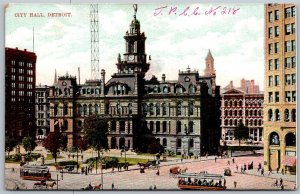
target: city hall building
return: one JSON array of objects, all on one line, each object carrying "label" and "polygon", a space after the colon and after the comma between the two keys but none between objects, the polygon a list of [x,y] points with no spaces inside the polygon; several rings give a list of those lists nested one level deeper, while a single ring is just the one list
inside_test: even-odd
[{"label": "city hall building", "polygon": [[116,64],[118,71],[112,75],[108,81],[105,80],[105,70],[101,70],[101,78],[97,80],[89,80],[82,84],[78,83],[76,77],[68,75],[58,77],[49,91],[50,107],[50,131],[59,130],[68,137],[68,147],[76,146],[76,140],[83,135],[85,119],[92,115],[99,115],[108,120],[109,131],[108,140],[110,148],[121,149],[125,146],[131,149],[137,148],[141,136],[148,135],[155,138],[164,148],[178,154],[185,154],[192,153],[196,155],[216,152],[219,145],[220,135],[220,87],[216,85],[216,73],[214,67],[214,58],[209,50],[205,62],[205,72],[201,76],[198,71],[188,68],[184,71],[178,70],[178,80],[168,80],[163,73],[160,80],[154,76],[148,80],[144,78],[150,66],[151,57],[146,55],[145,48],[146,33],[140,31],[140,24],[135,15],[124,37],[126,45],[124,56],[118,55]]}]

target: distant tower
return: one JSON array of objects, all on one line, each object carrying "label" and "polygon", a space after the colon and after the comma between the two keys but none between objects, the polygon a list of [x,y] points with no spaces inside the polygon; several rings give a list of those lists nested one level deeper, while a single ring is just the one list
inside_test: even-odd
[{"label": "distant tower", "polygon": [[54,82],[54,84],[57,84],[57,73],[55,68]]},{"label": "distant tower", "polygon": [[90,21],[91,39],[91,79],[94,80],[98,79],[99,77],[99,34],[98,15],[98,4],[91,4],[90,7]]},{"label": "distant tower", "polygon": [[204,75],[207,76],[211,76],[215,75],[214,63],[214,59],[211,53],[210,48],[208,52],[208,53],[205,59],[206,65],[206,67],[204,71]]}]

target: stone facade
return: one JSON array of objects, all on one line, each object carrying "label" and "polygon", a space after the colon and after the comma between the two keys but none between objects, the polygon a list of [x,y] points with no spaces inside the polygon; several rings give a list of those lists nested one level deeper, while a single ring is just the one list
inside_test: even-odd
[{"label": "stone facade", "polygon": [[150,136],[154,137],[164,148],[179,154],[198,154],[206,152],[215,153],[219,145],[220,133],[220,90],[216,83],[216,76],[213,56],[209,50],[205,62],[206,67],[204,75],[200,76],[198,71],[188,68],[184,71],[179,71],[177,80],[166,80],[165,73],[159,81],[154,75],[150,80],[145,79],[152,58],[145,53],[145,43],[146,37],[144,32],[140,32],[140,24],[135,15],[124,37],[126,45],[125,52],[122,57],[118,54],[116,66],[118,70],[106,83],[105,78],[105,71],[101,69],[101,80],[89,80],[81,85],[77,85],[76,78],[68,75],[60,77],[56,80],[54,86],[50,88],[50,121],[51,131],[58,129],[68,136],[68,147],[76,146],[76,139],[82,134],[84,119],[90,115],[97,114],[108,119],[109,132],[108,139],[110,148],[122,149],[124,146],[133,149],[137,148],[140,138],[150,132]]},{"label": "stone facade", "polygon": [[265,7],[265,85],[264,122],[264,166],[266,170],[276,170],[277,168],[281,171],[291,172],[295,172],[296,160],[296,76],[296,26],[296,6],[293,4],[266,4]]},{"label": "stone facade", "polygon": [[[243,123],[247,127],[249,128],[249,141],[242,141],[242,144],[251,145],[255,145],[262,146],[263,140],[263,102],[264,98],[263,93],[260,93],[257,85],[254,85],[254,80],[246,80],[242,79],[240,88],[235,88],[232,82],[224,88],[222,95],[221,112],[221,122],[222,134],[220,144],[225,145],[225,141],[227,146],[238,145],[238,140],[235,140],[234,136],[234,132],[239,123]],[[252,83],[249,88],[245,88],[242,83],[246,83]]]}]

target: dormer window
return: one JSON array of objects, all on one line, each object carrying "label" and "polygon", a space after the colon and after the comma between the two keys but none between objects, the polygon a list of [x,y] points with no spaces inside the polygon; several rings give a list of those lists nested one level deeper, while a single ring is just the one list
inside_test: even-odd
[{"label": "dormer window", "polygon": [[189,88],[189,94],[194,94],[196,90],[195,86],[194,85],[190,85]]},{"label": "dormer window", "polygon": [[169,87],[167,86],[166,85],[163,89],[163,93],[169,93]]},{"label": "dormer window", "polygon": [[177,86],[179,87],[176,87],[176,93],[178,94],[183,93],[183,90],[181,86]]},{"label": "dormer window", "polygon": [[185,82],[190,82],[190,78],[189,77],[185,77]]},{"label": "dormer window", "polygon": [[160,88],[157,86],[155,86],[153,90],[154,93],[159,93],[160,92]]}]

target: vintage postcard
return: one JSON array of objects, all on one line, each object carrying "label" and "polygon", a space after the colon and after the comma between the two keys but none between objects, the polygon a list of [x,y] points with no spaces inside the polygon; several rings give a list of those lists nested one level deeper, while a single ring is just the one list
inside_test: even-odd
[{"label": "vintage postcard", "polygon": [[296,190],[297,159],[296,148],[296,25],[296,5],[292,3],[219,4],[184,3],[154,4],[24,4],[11,3],[6,5],[5,10],[5,184],[6,190]]}]

